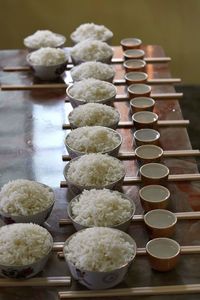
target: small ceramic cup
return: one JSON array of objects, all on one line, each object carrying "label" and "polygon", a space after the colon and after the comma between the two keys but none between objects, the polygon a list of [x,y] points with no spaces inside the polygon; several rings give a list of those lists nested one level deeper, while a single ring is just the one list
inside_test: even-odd
[{"label": "small ceramic cup", "polygon": [[149,185],[142,187],[139,191],[139,195],[141,204],[144,210],[144,211],[148,211],[156,209],[166,209],[169,203],[170,193],[170,192],[166,187],[159,185]]},{"label": "small ceramic cup", "polygon": [[147,212],[144,216],[144,222],[146,226],[148,232],[151,238],[166,237],[170,237],[174,234],[175,228],[175,226],[177,222],[177,218],[175,214],[168,210],[164,209],[157,209]]},{"label": "small ceramic cup", "polygon": [[133,114],[140,111],[150,111],[152,112],[154,108],[155,104],[155,100],[149,97],[136,97],[130,100],[130,105],[131,111]]},{"label": "small ceramic cup", "polygon": [[160,162],[160,161],[163,156],[163,150],[161,147],[154,145],[141,145],[135,149],[135,155],[138,161],[142,164],[144,164],[154,162]]},{"label": "small ceramic cup", "polygon": [[133,72],[129,72],[124,75],[124,78],[128,86],[129,85],[137,83],[144,83],[146,82],[148,78],[148,74],[144,72],[140,72],[134,71]]},{"label": "small ceramic cup", "polygon": [[162,164],[158,163],[150,163],[143,165],[140,169],[141,180],[142,180],[143,185],[150,185],[155,184],[162,185],[166,185],[168,178],[169,174],[169,170],[168,167]]},{"label": "small ceramic cup", "polygon": [[136,38],[125,38],[120,41],[120,45],[121,45],[124,51],[128,49],[136,49],[140,48],[141,44],[142,46],[142,41],[140,39]]},{"label": "small ceramic cup", "polygon": [[128,59],[143,59],[145,54],[144,50],[140,49],[129,49],[124,51],[124,56],[125,60]]},{"label": "small ceramic cup", "polygon": [[153,129],[147,128],[143,128],[145,129],[140,129],[135,131],[133,135],[136,146],[144,145],[149,144],[159,145],[160,133],[157,131]]},{"label": "small ceramic cup", "polygon": [[137,84],[132,84],[128,86],[128,93],[130,98],[133,98],[143,96],[149,97],[151,93],[151,86],[145,84],[139,83]]},{"label": "small ceramic cup", "polygon": [[146,128],[150,128],[154,129],[157,128],[158,115],[156,113],[148,111],[139,111],[141,112],[137,112],[132,115],[132,120],[135,128],[138,129]]},{"label": "small ceramic cup", "polygon": [[180,246],[175,240],[167,238],[157,238],[149,241],[146,245],[146,250],[147,254],[151,267],[155,270],[163,272],[171,270],[176,266],[179,260],[180,256],[181,249]]},{"label": "small ceramic cup", "polygon": [[126,60],[123,64],[123,66],[128,74],[128,72],[137,71],[144,71],[146,66],[146,62],[144,60],[138,59],[128,59],[130,60]]}]

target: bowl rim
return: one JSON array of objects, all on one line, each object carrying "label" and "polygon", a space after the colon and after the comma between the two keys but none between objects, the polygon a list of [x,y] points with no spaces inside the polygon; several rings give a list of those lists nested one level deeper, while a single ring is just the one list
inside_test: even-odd
[{"label": "bowl rim", "polygon": [[[159,163],[151,162],[153,163],[149,163],[142,165],[144,166],[141,166],[139,171],[141,175],[142,175],[146,178],[155,179],[163,178],[169,175],[169,169],[166,165]],[[165,174],[161,176],[149,176],[146,174],[144,174],[143,169],[146,168],[150,167],[151,166],[156,166],[162,168],[164,171],[165,169]]]},{"label": "bowl rim", "polygon": [[38,67],[49,68],[62,66],[67,64],[69,59],[70,58],[66,57],[65,61],[61,62],[63,63],[56,64],[46,65],[36,64],[31,61],[31,57],[32,53],[33,53],[36,51],[29,53],[26,55],[26,60],[28,64],[32,67]]},{"label": "bowl rim", "polygon": [[132,46],[138,46],[142,44],[142,40],[138,38],[130,37],[129,38],[125,38],[121,39],[120,44],[124,46],[128,46],[127,45],[126,41],[132,41],[132,43],[133,41]]},{"label": "bowl rim", "polygon": [[[6,264],[8,265],[2,264],[0,261],[0,269],[1,267],[12,268],[26,268],[30,266],[32,266],[39,263],[44,259],[49,257],[48,256],[51,254],[53,247],[53,238],[51,234],[47,229],[43,227],[48,233],[50,238],[51,246],[47,253],[45,254],[37,260],[31,263],[24,265],[10,265]],[[15,224],[9,224],[10,225],[5,225],[7,226],[11,226]],[[37,225],[41,227],[43,226]],[[14,223],[16,224],[18,223]]]},{"label": "bowl rim", "polygon": [[[113,129],[105,126],[95,125],[93,126],[82,126],[75,129],[69,132],[65,138],[64,143],[66,147],[76,154],[81,155],[92,153],[98,153],[105,154],[113,151],[117,149],[122,145],[123,139],[122,135],[120,133]],[[88,129],[92,128],[93,127],[98,127],[103,128],[111,132],[116,135],[118,139],[118,143],[114,148],[110,148],[109,150],[98,152],[85,152],[77,150],[73,148],[67,143],[67,138],[68,140],[69,136],[73,131],[84,127],[88,127]]]},{"label": "bowl rim", "polygon": [[[36,213],[29,215],[23,215],[8,213],[5,212],[0,209],[0,215],[7,217],[16,218],[31,218],[35,217],[48,210],[52,207],[52,209],[54,205],[56,200],[54,189],[49,186],[40,182],[36,181],[33,182],[41,185],[46,188],[47,188],[51,191],[53,195],[52,199],[52,203],[47,206],[47,207],[40,211]],[[7,225],[9,225],[8,223]]]},{"label": "bowl rim", "polygon": [[[141,145],[135,148],[135,152],[136,156],[140,158],[141,159],[154,159],[161,158],[163,156],[164,152],[164,150],[159,146],[151,144],[147,144],[145,145]],[[158,152],[160,153],[158,153],[152,157],[146,156],[146,158],[143,154],[143,157],[140,152],[140,154],[137,152],[143,148],[153,148],[160,151]]]},{"label": "bowl rim", "polygon": [[[156,141],[160,139],[160,132],[154,129],[148,128],[144,128],[136,130],[133,134],[134,138],[135,139],[141,142],[147,142]],[[149,139],[141,139],[137,136],[138,132],[142,132],[140,131],[150,131],[152,132],[157,136],[159,137],[156,137],[152,139],[153,138]]]},{"label": "bowl rim", "polygon": [[144,100],[148,102],[148,100],[150,104],[151,102],[151,104],[144,106],[147,107],[151,107],[155,105],[155,100],[153,98],[145,96],[137,96],[139,97],[135,97],[131,99],[130,100],[130,105],[134,107],[142,107],[139,105],[137,105],[132,102],[137,101],[135,102],[139,101],[139,102],[143,100]]},{"label": "bowl rim", "polygon": [[[136,91],[136,92],[131,89],[133,88],[137,88],[144,87],[142,88],[147,89],[141,93],[146,93],[150,91],[150,93],[152,89],[151,86],[145,83],[133,83],[129,85],[127,89],[130,94],[134,94],[139,92]],[[142,97],[141,95],[140,97]],[[149,98],[151,98],[150,96]]]},{"label": "bowl rim", "polygon": [[[147,253],[151,256],[157,259],[165,261],[165,260],[172,259],[176,257],[180,254],[181,250],[180,244],[176,241],[173,239],[165,237],[158,237],[160,238],[156,238],[149,240],[151,241],[148,241],[145,248]],[[159,241],[164,241],[164,240],[176,246],[177,248],[177,249],[176,253],[172,256],[163,257],[157,256],[153,254],[149,251],[149,245],[153,243],[155,243]]]},{"label": "bowl rim", "polygon": [[[53,32],[51,32],[55,35],[61,38],[62,38],[62,42],[58,43],[56,43],[58,44],[52,47],[53,48],[58,48],[65,44],[66,40],[67,40],[65,36],[61,34]],[[27,41],[26,43],[26,39],[34,34],[34,33],[24,38],[23,41],[24,46],[33,51],[36,50],[37,50],[43,47],[43,48],[50,47],[48,46],[44,46],[46,47],[42,46],[42,47],[40,46],[35,48],[33,47],[28,46]]]},{"label": "bowl rim", "polygon": [[[157,184],[150,184],[152,185],[143,186],[139,191],[139,195],[142,200],[147,202],[150,203],[160,203],[165,201],[168,200],[171,194],[169,190],[169,189],[164,186]],[[147,191],[150,187],[151,188],[153,187],[157,187],[161,189],[166,191],[167,192],[166,196],[162,199],[161,199],[158,201],[152,201],[150,200],[142,194],[143,191],[147,189]]]},{"label": "bowl rim", "polygon": [[[110,108],[117,113],[118,120],[117,121],[112,123],[112,125],[116,125],[116,128],[119,122],[121,117],[120,113],[115,107],[109,106],[105,104],[101,103],[92,103],[95,104],[100,104],[105,105]],[[76,128],[83,127],[81,126],[77,126],[72,122],[70,120],[71,115],[74,113],[74,109],[75,111],[77,107],[73,109],[73,111],[72,109],[68,115],[68,120],[70,124],[71,128],[75,129]],[[101,126],[110,128],[112,127],[101,125],[83,125],[86,126]],[[86,105],[90,103],[85,103],[87,104],[83,104]]]},{"label": "bowl rim", "polygon": [[[78,268],[80,270],[85,272],[94,273],[99,273],[101,274],[108,273],[112,272],[116,270],[119,270],[129,265],[134,259],[137,253],[137,246],[135,240],[128,234],[123,231],[120,230],[116,228],[104,227],[98,226],[97,228],[104,228],[102,229],[108,228],[112,230],[118,231],[119,232],[124,236],[126,241],[130,241],[133,247],[134,251],[133,255],[130,260],[117,268],[107,271],[95,271],[83,269]],[[65,247],[75,235],[80,234],[80,233],[89,229],[95,228],[96,227],[87,227],[89,228],[82,229],[74,233],[69,237],[68,237],[64,243],[63,248],[63,252],[65,260],[65,261],[71,263],[77,270],[77,268],[73,262],[67,259],[65,253],[64,249]]]},{"label": "bowl rim", "polygon": [[[166,209],[154,209],[152,210],[151,210],[145,213],[144,217],[144,221],[147,226],[151,228],[160,230],[164,229],[168,229],[174,226],[177,222],[177,216],[172,212]],[[148,219],[149,215],[151,215],[155,213],[159,212],[166,215],[173,217],[173,221],[170,225],[166,226],[158,226],[160,227],[153,225],[153,226],[147,221],[147,217]]]},{"label": "bowl rim", "polygon": [[[100,225],[96,226],[97,225],[84,225],[75,221],[73,216],[72,213],[72,207],[71,207],[73,202],[75,202],[78,198],[78,201],[83,192],[74,197],[68,204],[67,209],[67,211],[68,215],[72,222],[82,226],[86,228],[99,227],[106,227],[115,228],[122,225],[132,219],[134,215],[136,210],[136,206],[133,200],[129,196],[125,194],[115,190],[107,189],[108,190],[112,193],[117,193],[121,195],[121,197],[127,200],[131,203],[132,207],[132,212],[129,218],[120,223],[113,225],[108,225],[104,226]],[[103,190],[102,188],[101,190]]]},{"label": "bowl rim", "polygon": [[113,87],[113,91],[114,91],[113,95],[109,97],[100,99],[93,102],[89,101],[84,100],[86,99],[75,98],[74,96],[70,95],[70,90],[74,85],[74,83],[70,84],[66,89],[66,93],[69,98],[84,104],[85,103],[101,103],[103,101],[111,100],[116,97],[117,93],[117,89],[115,85],[114,87],[114,84],[109,82],[100,80],[102,82]]},{"label": "bowl rim", "polygon": [[[117,158],[116,157],[105,154],[100,154],[102,155],[106,155],[114,159],[119,161],[123,167],[123,175],[117,180],[111,182],[105,185],[101,186],[89,185],[85,186],[72,181],[68,179],[67,174],[67,172],[70,166],[70,164],[84,156],[82,156],[76,157],[70,160],[65,166],[63,172],[65,178],[68,183],[77,187],[77,188],[86,189],[96,189],[109,188],[110,185],[114,185],[120,181],[124,178],[126,174],[126,170],[122,162]],[[89,154],[84,154],[87,155],[91,155]]]}]

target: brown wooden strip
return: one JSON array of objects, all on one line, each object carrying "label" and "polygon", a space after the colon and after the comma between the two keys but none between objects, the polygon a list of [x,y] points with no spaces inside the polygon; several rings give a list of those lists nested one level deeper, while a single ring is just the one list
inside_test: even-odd
[{"label": "brown wooden strip", "polygon": [[49,286],[68,286],[68,288],[71,284],[71,277],[67,276],[68,277],[37,277],[24,280],[22,279],[17,279],[1,278],[0,281],[0,287],[23,287],[42,286],[46,287]]}]

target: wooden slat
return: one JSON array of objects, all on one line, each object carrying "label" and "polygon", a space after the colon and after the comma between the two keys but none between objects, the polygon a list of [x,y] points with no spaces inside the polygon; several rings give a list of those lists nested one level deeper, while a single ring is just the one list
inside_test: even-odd
[{"label": "wooden slat", "polygon": [[[172,126],[185,126],[189,125],[190,121],[188,120],[159,120],[157,123],[159,127]],[[123,121],[119,122],[117,129],[124,128],[133,128],[134,126],[133,122],[131,121]],[[71,128],[70,124],[63,124],[62,129],[65,130],[71,129]]]},{"label": "wooden slat", "polygon": [[[191,157],[200,156],[200,151],[198,150],[170,150],[172,151],[167,150],[163,152],[163,156],[166,157]],[[120,152],[117,157],[118,159],[123,160],[131,160],[136,158],[135,153],[136,152]],[[71,159],[69,155],[62,155],[62,160],[65,161],[70,161]]]},{"label": "wooden slat", "polygon": [[[179,78],[155,78],[151,79],[148,79],[146,83],[150,85],[159,84],[169,84],[180,83],[181,81],[181,79]],[[116,85],[125,85],[126,83],[125,79],[114,79],[113,83]]]},{"label": "wooden slat", "polygon": [[183,294],[189,294],[196,293],[194,294],[200,293],[200,284],[183,284],[182,285],[178,285],[156,286],[148,286],[128,288],[112,289],[94,291],[96,290],[76,291],[62,291],[58,293],[60,299],[85,298],[93,298],[93,299],[97,297],[108,297],[137,296],[141,296],[148,295],[146,296],[155,295],[166,295]]},{"label": "wooden slat", "polygon": [[[200,219],[200,211],[195,212],[191,211],[193,212],[184,212],[174,213],[176,216],[178,220],[189,220]],[[59,220],[59,224],[60,226],[67,225],[71,225],[72,223],[73,222],[69,219],[61,219]],[[143,221],[143,215],[134,215],[131,221],[132,222],[139,222]]]},{"label": "wooden slat", "polygon": [[67,87],[67,85],[63,83],[51,83],[49,84],[40,84],[24,85],[1,85],[1,89],[2,91],[13,90],[25,90],[42,89],[66,89]]},{"label": "wooden slat", "polygon": [[58,286],[62,286],[69,287],[71,284],[71,277],[67,276],[67,277],[62,276],[64,277],[37,277],[24,280],[22,279],[16,279],[0,278],[0,287],[33,287],[39,286],[48,287],[52,286],[53,287]]}]

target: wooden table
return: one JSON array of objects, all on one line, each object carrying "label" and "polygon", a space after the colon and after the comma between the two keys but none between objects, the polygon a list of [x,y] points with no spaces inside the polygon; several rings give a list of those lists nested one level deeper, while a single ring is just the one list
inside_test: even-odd
[{"label": "wooden table", "polygon": [[[75,231],[72,225],[59,227],[59,219],[67,217],[66,208],[69,194],[66,188],[60,188],[60,181],[64,180],[63,169],[66,163],[62,161],[62,155],[66,153],[64,142],[66,131],[62,130],[62,125],[68,121],[67,117],[72,105],[65,103],[65,89],[42,89],[14,91],[0,91],[0,186],[13,179],[24,178],[38,181],[49,185],[54,189],[56,196],[56,203],[52,213],[45,226],[52,234],[55,242],[62,242]],[[199,284],[200,276],[200,254],[195,254],[182,255],[179,265],[172,271],[165,273],[154,272],[150,267],[146,256],[137,256],[124,282],[116,288],[128,288]],[[200,211],[200,185],[199,181],[171,182],[167,185],[171,193],[171,200],[169,209],[175,212],[189,212]],[[6,72],[2,70],[4,66],[26,66],[25,56],[26,50],[6,50],[0,52],[0,78],[1,84],[31,84],[35,81],[30,71]],[[70,288],[60,287],[0,287],[0,300],[34,299],[41,300],[47,299],[51,300],[58,299],[58,291],[66,291]],[[164,127],[159,129],[161,134],[161,145],[164,150],[188,150],[192,148],[185,127]],[[173,238],[179,242],[181,246],[200,246],[200,219],[192,220],[179,220],[176,228],[176,232]],[[160,120],[179,120],[183,119],[179,103],[182,100],[171,99],[173,100],[157,100],[155,108]],[[179,157],[175,158],[165,158],[164,162],[169,168],[171,174],[198,173],[196,161],[193,157]],[[57,257],[56,253],[53,253],[44,270],[39,276],[70,276],[66,263]],[[146,231],[143,222],[133,222],[128,233],[133,236],[139,248],[144,247],[149,239]],[[168,63],[149,63],[146,70],[150,78],[171,78]],[[197,291],[188,296],[185,290],[183,295],[173,295],[141,296],[136,296],[135,299],[192,299],[199,299],[199,286]],[[132,129],[117,129],[124,136],[121,151],[132,151],[135,146],[132,142]],[[124,187],[124,191],[133,198],[136,205],[136,214],[143,214],[138,195],[139,185]],[[115,103],[116,108],[120,111],[122,121],[130,121],[129,105],[128,101]],[[166,55],[160,46],[143,46],[147,57],[161,57]],[[138,166],[135,160],[124,161],[127,171],[127,176],[138,176]],[[168,85],[152,85],[153,93],[174,92],[173,84]],[[123,78],[124,71],[121,64],[115,64],[117,72],[116,79]],[[70,290],[87,290],[73,281]],[[122,57],[121,47],[115,47],[115,57]],[[126,93],[126,86],[118,86],[118,94]],[[132,299],[133,296],[122,297],[118,294],[120,299]],[[102,296],[103,300],[108,298]]]}]

